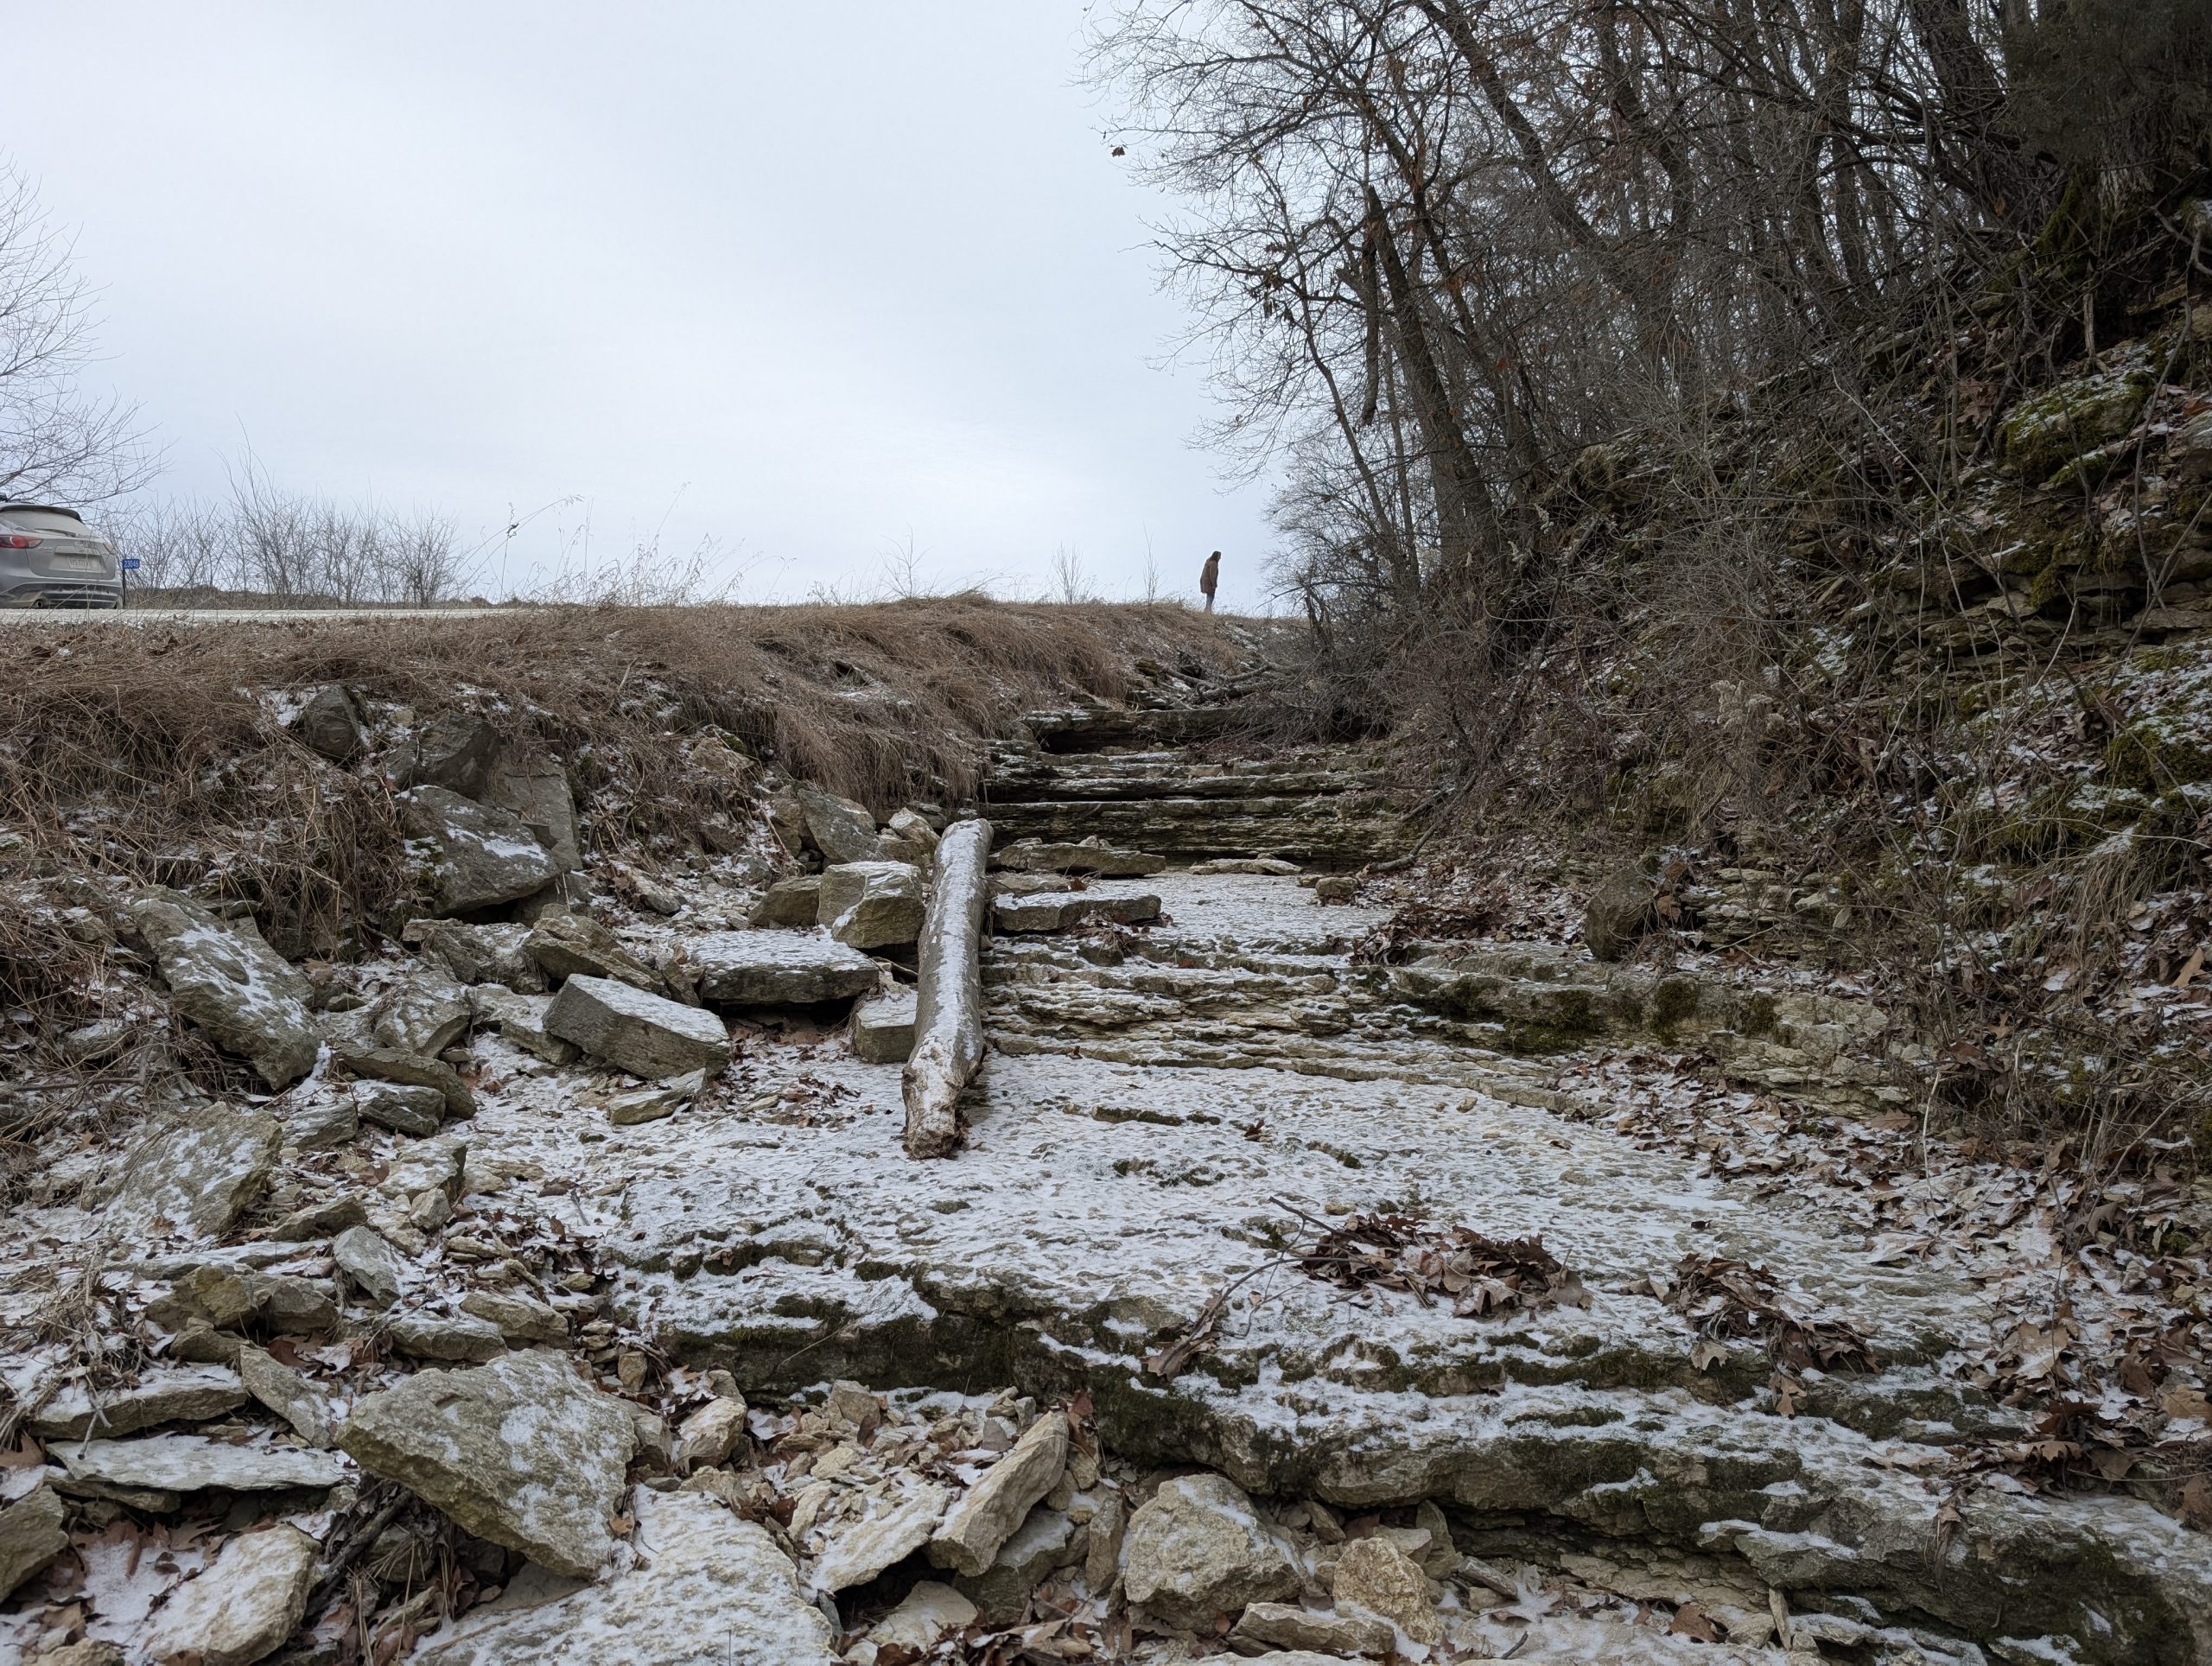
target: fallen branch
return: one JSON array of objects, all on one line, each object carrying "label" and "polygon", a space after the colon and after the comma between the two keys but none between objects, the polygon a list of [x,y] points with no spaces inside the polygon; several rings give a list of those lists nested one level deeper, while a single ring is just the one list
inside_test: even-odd
[{"label": "fallen branch", "polygon": [[960,1096],[981,1062],[984,1041],[980,957],[992,830],[988,822],[973,818],[948,828],[937,849],[932,892],[919,942],[916,1043],[904,1071],[905,1150],[915,1159],[951,1157],[963,1144],[966,1125],[959,1106]]}]

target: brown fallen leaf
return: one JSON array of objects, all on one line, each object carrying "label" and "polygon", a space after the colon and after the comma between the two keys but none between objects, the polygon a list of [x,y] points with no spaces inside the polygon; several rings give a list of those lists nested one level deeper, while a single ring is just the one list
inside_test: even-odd
[{"label": "brown fallen leaf", "polygon": [[1718,1643],[1723,1638],[1720,1629],[1694,1600],[1684,1602],[1676,1611],[1668,1630],[1671,1634],[1688,1637],[1701,1642]]}]

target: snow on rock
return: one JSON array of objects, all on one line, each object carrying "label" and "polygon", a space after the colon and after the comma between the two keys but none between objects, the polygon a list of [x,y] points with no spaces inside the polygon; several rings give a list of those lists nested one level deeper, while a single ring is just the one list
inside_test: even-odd
[{"label": "snow on rock", "polygon": [[320,1043],[306,1004],[312,989],[306,978],[259,938],[249,922],[222,921],[199,903],[166,888],[149,887],[135,894],[128,906],[132,921],[151,950],[178,1014],[204,1031],[219,1047],[245,1058],[269,1086],[280,1090],[308,1073],[315,1065]]},{"label": "snow on rock", "polygon": [[213,1490],[244,1491],[328,1488],[347,1479],[348,1467],[334,1454],[269,1445],[237,1445],[199,1434],[174,1434],[62,1444],[54,1449],[72,1480],[143,1491],[187,1493]]},{"label": "snow on rock", "polygon": [[1001,1548],[1032,1509],[1058,1480],[1068,1462],[1069,1433],[1066,1417],[1057,1410],[1040,1416],[1014,1447],[951,1509],[928,1543],[932,1563],[973,1576],[988,1572]]},{"label": "snow on rock", "polygon": [[51,1397],[28,1419],[25,1426],[41,1440],[80,1439],[93,1435],[122,1436],[170,1421],[206,1421],[244,1404],[247,1394],[238,1373],[220,1365],[153,1367],[130,1386],[93,1395],[81,1383],[71,1383]]},{"label": "snow on rock", "polygon": [[475,802],[442,786],[427,784],[397,795],[395,799],[419,861],[421,882],[437,912],[448,914],[470,912],[531,896],[557,879],[559,868],[524,823],[510,811]]},{"label": "snow on rock", "polygon": [[927,1544],[943,1520],[950,1497],[946,1489],[931,1481],[917,1480],[906,1486],[887,1488],[871,1503],[869,1514],[838,1529],[815,1563],[812,1580],[816,1588],[832,1593],[867,1582]]},{"label": "snow on rock", "polygon": [[1441,1637],[1441,1630],[1423,1571],[1394,1543],[1379,1535],[1348,1543],[1338,1562],[1333,1589],[1338,1605],[1349,1604],[1385,1619],[1414,1642],[1431,1645]]},{"label": "snow on rock", "polygon": [[817,919],[836,940],[859,950],[896,947],[913,943],[920,933],[925,912],[921,870],[904,862],[868,861],[830,865],[821,875],[817,895]]},{"label": "snow on rock", "polygon": [[638,1520],[633,1545],[621,1548],[613,1572],[595,1584],[581,1586],[527,1570],[497,1599],[422,1642],[410,1666],[509,1666],[588,1661],[594,1666],[694,1666],[702,1662],[759,1663],[759,1666],[833,1666],[837,1660],[828,1623],[800,1591],[792,1565],[760,1525],[737,1518],[716,1499],[694,1492],[658,1493],[640,1488],[632,1506]]},{"label": "snow on rock", "polygon": [[701,1070],[717,1075],[729,1062],[730,1046],[725,1023],[710,1012],[652,995],[611,978],[576,975],[567,979],[548,1010],[544,1021],[547,1032],[635,1076],[661,1079]]},{"label": "snow on rock", "polygon": [[315,1541],[292,1526],[279,1524],[244,1534],[226,1543],[214,1564],[173,1590],[153,1617],[145,1643],[146,1654],[154,1660],[195,1659],[204,1666],[251,1666],[280,1646],[302,1618],[319,1551]]},{"label": "snow on rock", "polygon": [[0,1511],[0,1601],[6,1598],[67,1547],[65,1505],[51,1486],[42,1485]]},{"label": "snow on rock", "polygon": [[356,1287],[382,1305],[392,1303],[414,1281],[414,1269],[396,1247],[371,1226],[357,1225],[342,1230],[333,1242],[333,1257],[340,1272]]},{"label": "snow on rock", "polygon": [[831,863],[849,863],[874,861],[880,855],[880,843],[874,817],[865,806],[802,783],[793,788],[810,836]]},{"label": "snow on rock", "polygon": [[443,970],[428,963],[412,966],[391,986],[378,1009],[372,1028],[379,1046],[406,1053],[432,1058],[465,1035],[472,1015],[466,988]]},{"label": "snow on rock", "polygon": [[821,932],[797,934],[785,931],[760,930],[709,933],[685,944],[685,962],[697,974],[701,997],[716,1004],[736,1007],[812,1006],[874,992],[882,979],[882,969],[869,957]]},{"label": "snow on rock", "polygon": [[112,1204],[116,1216],[143,1233],[172,1230],[205,1239],[224,1234],[269,1186],[283,1141],[283,1127],[266,1112],[218,1104],[173,1114],[157,1121],[129,1155],[125,1176]]},{"label": "snow on rock", "polygon": [[1245,1493],[1219,1475],[1202,1474],[1171,1479],[1131,1517],[1125,1544],[1125,1582],[1130,1602],[1173,1625],[1193,1629],[1211,1624],[1218,1614],[1236,1612],[1251,1602],[1276,1600],[1297,1592],[1300,1574],[1285,1546],[1260,1520]]},{"label": "snow on rock", "polygon": [[512,1354],[473,1370],[423,1371],[356,1402],[340,1443],[365,1469],[408,1487],[472,1533],[518,1550],[555,1574],[588,1578],[605,1564],[614,1545],[607,1523],[620,1498],[636,1436],[626,1402],[593,1390],[561,1354],[535,1351]]},{"label": "snow on rock", "polygon": [[865,1064],[904,1064],[915,1046],[918,1016],[918,993],[911,987],[900,986],[856,1003],[851,1020],[851,1043],[855,1057]]}]

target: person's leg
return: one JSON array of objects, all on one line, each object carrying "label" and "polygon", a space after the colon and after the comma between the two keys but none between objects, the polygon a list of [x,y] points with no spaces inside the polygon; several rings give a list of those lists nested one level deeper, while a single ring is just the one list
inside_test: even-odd
[{"label": "person's leg", "polygon": [[1215,595],[1213,592],[1208,590],[1205,594],[1205,611],[1210,614],[1215,610]]}]

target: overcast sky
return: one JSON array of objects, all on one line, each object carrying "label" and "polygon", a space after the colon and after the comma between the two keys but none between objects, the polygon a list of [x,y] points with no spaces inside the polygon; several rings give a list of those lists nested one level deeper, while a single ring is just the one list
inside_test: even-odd
[{"label": "overcast sky", "polygon": [[838,4],[677,0],[628,7],[561,0],[387,0],[347,7],[200,0],[76,0],[13,10],[8,35],[17,73],[41,65],[41,97],[14,97],[3,140],[102,290],[104,376],[143,408],[169,452],[163,491],[217,493],[245,446],[286,486],[446,512],[473,540],[561,499],[514,540],[511,583],[589,529],[600,559],[658,530],[672,550],[713,535],[751,563],[742,594],[760,600],[880,585],[886,550],[911,538],[933,583],[995,577],[1011,593],[1042,589],[1065,546],[1103,594],[1141,593],[1148,537],[1164,590],[1189,591],[1207,550],[1225,549],[1224,602],[1260,601],[1265,491],[1223,492],[1218,461],[1191,442],[1211,409],[1200,366],[1160,367],[1183,320],[1157,280],[1145,222],[1168,207],[1127,181],[1100,134],[1110,116],[1079,83],[1084,7],[1075,0],[839,0]]}]

